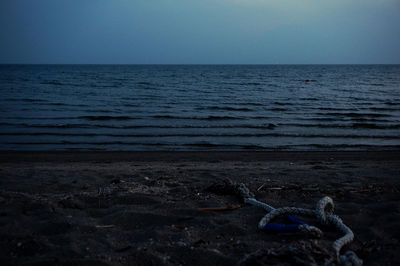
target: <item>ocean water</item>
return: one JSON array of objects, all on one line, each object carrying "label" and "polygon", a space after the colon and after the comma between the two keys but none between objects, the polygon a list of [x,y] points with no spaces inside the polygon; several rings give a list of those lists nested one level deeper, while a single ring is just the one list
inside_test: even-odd
[{"label": "ocean water", "polygon": [[400,65],[25,65],[0,65],[0,150],[7,150],[232,150],[351,150],[400,149]]}]

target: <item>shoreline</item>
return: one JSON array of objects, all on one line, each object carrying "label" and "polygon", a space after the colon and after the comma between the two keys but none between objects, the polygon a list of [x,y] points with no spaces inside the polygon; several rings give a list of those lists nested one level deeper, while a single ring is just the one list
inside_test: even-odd
[{"label": "shoreline", "polygon": [[51,162],[74,161],[81,162],[88,162],[92,161],[101,162],[145,161],[164,161],[168,162],[179,161],[207,161],[211,160],[230,161],[272,161],[291,160],[295,161],[310,160],[399,160],[400,156],[400,151],[387,150],[369,151],[272,151],[16,151],[13,150],[9,151],[0,151],[0,162],[12,162],[16,161],[25,162],[38,162],[42,161]]}]

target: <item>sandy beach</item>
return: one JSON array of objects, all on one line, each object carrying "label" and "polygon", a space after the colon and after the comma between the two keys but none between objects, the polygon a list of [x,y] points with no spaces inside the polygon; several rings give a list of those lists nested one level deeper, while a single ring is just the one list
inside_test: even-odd
[{"label": "sandy beach", "polygon": [[335,202],[335,212],[354,232],[355,240],[342,251],[352,250],[364,261],[364,265],[398,265],[400,261],[400,151],[348,152],[7,152],[1,151],[0,156],[0,265],[254,265],[285,265],[314,263],[323,264],[332,254],[332,242],[342,235],[333,228],[319,225],[317,219],[305,218],[307,222],[320,228],[325,233],[319,240],[301,232],[281,233],[260,231],[256,226],[266,211],[256,207],[244,204],[242,200],[233,194],[212,189],[214,185],[228,178],[235,182],[242,182],[255,194],[256,198],[277,208],[287,206],[313,208],[322,196],[330,196]]}]

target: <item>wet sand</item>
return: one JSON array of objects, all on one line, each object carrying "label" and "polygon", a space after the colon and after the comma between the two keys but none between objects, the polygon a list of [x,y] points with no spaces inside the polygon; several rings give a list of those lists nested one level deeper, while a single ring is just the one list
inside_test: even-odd
[{"label": "wet sand", "polygon": [[[320,226],[315,219],[305,219],[311,224],[319,227],[325,232],[321,240],[300,232],[288,233],[263,232],[257,229],[258,222],[265,213],[262,209],[245,204],[234,195],[209,189],[211,185],[226,178],[246,184],[258,199],[276,207],[288,206],[314,208],[318,200],[324,196],[331,196],[335,203],[335,211],[353,231],[357,238],[343,250],[353,250],[364,261],[364,265],[399,265],[400,258],[400,151],[376,151],[372,152],[0,152],[0,265],[231,265],[278,264],[285,265],[315,262],[321,264],[332,254],[331,243],[342,234],[332,228]],[[226,211],[207,209],[228,207]]]}]

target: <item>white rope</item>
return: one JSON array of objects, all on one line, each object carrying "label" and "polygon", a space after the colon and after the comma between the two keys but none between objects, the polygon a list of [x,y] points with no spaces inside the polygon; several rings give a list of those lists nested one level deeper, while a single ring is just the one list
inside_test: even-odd
[{"label": "white rope", "polygon": [[[353,241],[354,235],[351,229],[344,224],[342,220],[338,216],[333,214],[334,207],[333,200],[329,197],[324,197],[318,202],[315,210],[292,207],[275,208],[265,203],[259,201],[254,198],[254,194],[252,194],[244,184],[240,184],[237,188],[239,194],[243,196],[245,203],[253,205],[262,208],[268,212],[259,222],[258,226],[261,230],[274,218],[281,215],[286,214],[309,216],[315,216],[321,224],[334,226],[345,235],[334,241],[332,246],[335,251],[336,257],[339,264],[348,266],[353,265],[358,266],[362,265],[363,261],[357,257],[355,253],[351,251],[347,251],[344,255],[340,255],[340,251],[343,246]],[[298,228],[299,230],[310,233],[317,237],[322,237],[322,231],[316,227],[305,224],[301,224]]]}]

